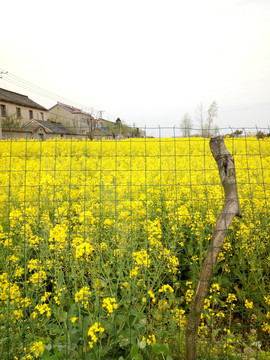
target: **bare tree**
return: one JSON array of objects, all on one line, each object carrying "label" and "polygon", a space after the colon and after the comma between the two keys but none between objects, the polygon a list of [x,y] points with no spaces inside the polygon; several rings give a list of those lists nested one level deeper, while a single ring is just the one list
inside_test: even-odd
[{"label": "bare tree", "polygon": [[187,113],[185,113],[180,123],[181,130],[182,130],[183,137],[188,137],[190,135],[190,131],[193,125],[193,122],[189,114]]},{"label": "bare tree", "polygon": [[201,104],[198,104],[195,111],[196,115],[196,116],[198,119],[199,125],[201,130],[201,134],[200,134],[203,138],[204,136],[204,119],[205,115],[203,107],[203,103],[199,103]]},{"label": "bare tree", "polygon": [[2,118],[2,127],[5,128],[12,128],[10,129],[19,128],[20,126],[20,120],[23,118],[17,116],[14,112],[14,114],[10,114],[7,112],[6,111],[5,117]]},{"label": "bare tree", "polygon": [[213,136],[216,128],[213,123],[215,118],[217,118],[218,114],[218,109],[217,102],[214,100],[209,107],[207,111],[207,117],[206,122],[204,128],[205,135],[206,137],[210,137]]},{"label": "bare tree", "polygon": [[218,134],[218,126],[213,123],[215,118],[217,118],[218,114],[218,109],[217,102],[214,100],[209,107],[207,111],[207,117],[203,107],[203,103],[201,103],[197,106],[195,111],[199,124],[201,132],[200,135],[203,137],[209,137],[214,136]]},{"label": "bare tree", "polygon": [[219,127],[216,125],[214,125],[214,128],[210,131],[212,132],[211,136],[215,136],[214,137],[219,135]]}]

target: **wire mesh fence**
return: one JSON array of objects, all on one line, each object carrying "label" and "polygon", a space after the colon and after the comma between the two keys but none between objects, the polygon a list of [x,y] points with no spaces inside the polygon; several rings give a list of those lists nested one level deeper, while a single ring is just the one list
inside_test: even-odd
[{"label": "wire mesh fence", "polygon": [[[162,137],[163,130],[158,128],[158,137],[95,141],[70,139],[51,139],[40,141],[28,139],[0,141],[0,359],[136,359],[186,359],[186,345],[187,323],[203,263],[219,216],[224,203],[224,193],[217,164],[209,149],[209,139],[200,137],[178,138],[175,129],[170,129],[171,137]],[[229,135],[224,139],[227,149],[234,158],[242,218],[235,217],[219,252],[217,264],[213,264],[214,271],[196,330],[197,359],[270,359],[270,240],[269,206],[270,188],[270,138],[261,136],[251,136],[245,130],[238,139],[228,128]]]}]

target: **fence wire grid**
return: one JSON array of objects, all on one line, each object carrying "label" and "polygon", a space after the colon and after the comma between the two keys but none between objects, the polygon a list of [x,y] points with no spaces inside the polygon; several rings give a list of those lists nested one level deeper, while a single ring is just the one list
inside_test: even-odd
[{"label": "fence wire grid", "polygon": [[[171,137],[163,138],[159,127],[159,137],[100,141],[51,139],[40,141],[28,139],[0,141],[0,359],[109,359],[113,360],[174,359],[186,359],[186,326],[200,273],[218,217],[224,203],[224,191],[220,180],[218,167],[209,149],[209,139],[197,137],[181,138],[175,137],[175,129],[171,129]],[[242,218],[234,218],[220,252],[197,329],[196,346],[198,359],[270,359],[270,240],[269,206],[270,190],[270,137],[250,136],[244,131],[240,137],[234,137],[230,129],[224,141],[235,162],[236,175]]]}]

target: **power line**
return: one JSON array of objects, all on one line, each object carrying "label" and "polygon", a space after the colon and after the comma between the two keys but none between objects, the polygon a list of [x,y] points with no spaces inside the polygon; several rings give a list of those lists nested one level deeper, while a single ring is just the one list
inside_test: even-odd
[{"label": "power line", "polygon": [[[57,101],[61,100],[61,102],[76,106],[77,107],[82,109],[86,109],[90,107],[88,106],[77,103],[72,100],[63,97],[59,95],[48,90],[42,88],[23,79],[13,74],[6,71],[0,71],[0,75],[5,73],[5,78],[4,78],[7,82],[17,86],[18,87],[25,89],[45,98],[53,100],[57,102]],[[1,76],[0,76],[1,79],[3,77]]]},{"label": "power line", "polygon": [[[103,117],[103,113],[106,113],[106,117],[110,116],[114,117],[108,113],[104,110],[97,110],[93,107],[74,102],[74,101],[59,95],[43,88],[19,77],[14,74],[9,72],[2,69],[0,72],[0,79],[16,86],[17,87],[22,88],[35,94],[47,99],[54,100],[57,104],[57,102],[61,102],[75,107],[80,109],[85,112],[89,112],[89,109],[94,109],[89,113],[97,115],[93,117],[98,117],[98,113],[102,119]],[[1,76],[3,73],[4,77]],[[114,121],[108,120],[112,122]],[[65,118],[65,116],[62,117]]]},{"label": "power line", "polygon": [[[50,110],[51,111],[46,114],[48,114],[48,118],[52,120],[54,116],[59,118],[60,119],[71,121],[70,117],[63,115],[64,114],[59,115],[58,112],[54,112]],[[88,115],[93,116],[94,119],[97,120],[99,119],[95,119],[95,118],[92,113],[89,113],[83,110],[81,115]],[[5,93],[5,97],[11,100],[14,99],[6,94]],[[103,111],[99,111],[100,117],[102,119],[102,113],[105,111],[101,110]],[[103,119],[103,120],[108,121],[112,123],[114,123],[114,122],[109,120]],[[61,106],[61,104],[58,105]]]},{"label": "power line", "polygon": [[2,76],[1,75],[9,73],[6,71],[1,70],[3,71],[1,71],[0,69],[0,78],[2,78]]}]

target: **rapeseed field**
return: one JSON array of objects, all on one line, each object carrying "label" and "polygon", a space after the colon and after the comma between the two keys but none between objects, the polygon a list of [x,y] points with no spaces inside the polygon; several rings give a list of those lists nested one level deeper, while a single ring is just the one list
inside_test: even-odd
[{"label": "rapeseed field", "polygon": [[[211,154],[208,139],[194,137],[177,139],[137,139],[96,141],[56,140],[41,142],[32,140],[0,141],[0,353],[2,359],[113,359],[117,360],[166,359],[185,359],[185,331],[186,321],[200,271],[224,198],[216,163]],[[201,319],[198,332],[198,358],[209,359],[267,358],[270,354],[270,225],[269,218],[270,178],[270,139],[245,138],[226,138],[226,145],[235,160],[238,189],[243,216],[234,220],[221,252]]]}]

